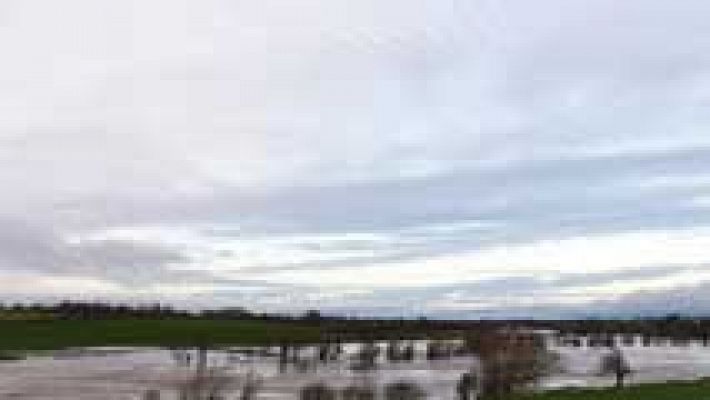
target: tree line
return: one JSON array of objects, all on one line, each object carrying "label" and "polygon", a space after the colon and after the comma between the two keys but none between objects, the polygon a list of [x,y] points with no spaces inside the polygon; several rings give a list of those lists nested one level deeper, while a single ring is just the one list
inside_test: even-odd
[{"label": "tree line", "polygon": [[596,318],[569,320],[519,319],[513,320],[498,319],[458,320],[431,319],[422,317],[410,319],[400,318],[357,318],[346,316],[325,315],[316,310],[309,310],[299,313],[270,313],[249,310],[242,307],[230,307],[215,309],[187,310],[160,303],[129,304],[98,301],[82,301],[65,300],[54,303],[29,303],[0,304],[0,319],[72,319],[83,320],[124,318],[147,319],[195,319],[297,321],[304,324],[317,325],[325,334],[344,338],[351,337],[356,340],[372,338],[411,338],[476,330],[517,329],[540,329],[553,330],[565,335],[595,335],[638,334],[656,337],[708,340],[710,332],[710,318],[703,316],[688,316],[673,314],[655,317],[643,317],[623,319],[604,319]]}]

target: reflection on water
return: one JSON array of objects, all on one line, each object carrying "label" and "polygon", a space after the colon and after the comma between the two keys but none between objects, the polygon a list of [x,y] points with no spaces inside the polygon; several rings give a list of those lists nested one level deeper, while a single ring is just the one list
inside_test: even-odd
[{"label": "reflection on water", "polygon": [[364,385],[360,386],[354,385],[352,386],[348,386],[342,389],[340,398],[343,400],[374,400],[376,396],[375,389],[372,385]]},{"label": "reflection on water", "polygon": [[211,349],[71,349],[43,355],[33,355],[24,360],[0,361],[0,398],[27,399],[73,399],[180,400],[315,399],[359,400],[380,399],[449,399],[474,400],[482,391],[492,398],[522,389],[570,386],[609,386],[615,383],[614,374],[600,375],[600,366],[611,365],[609,346],[619,349],[632,372],[626,379],[635,382],[710,376],[710,349],[701,342],[672,342],[631,335],[621,337],[591,336],[585,337],[508,334],[504,336],[476,336],[458,340],[400,340],[358,343],[323,343],[312,346],[285,345],[272,347]]},{"label": "reflection on water", "polygon": [[426,394],[418,384],[410,381],[398,381],[387,385],[385,389],[385,400],[411,400],[422,399],[426,397]]},{"label": "reflection on water", "polygon": [[317,383],[309,384],[300,389],[300,400],[336,400],[336,392],[330,387],[327,384],[320,382]]}]

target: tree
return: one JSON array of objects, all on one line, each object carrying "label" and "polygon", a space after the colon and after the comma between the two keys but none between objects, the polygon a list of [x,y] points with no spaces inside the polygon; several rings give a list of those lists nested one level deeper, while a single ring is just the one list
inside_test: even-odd
[{"label": "tree", "polygon": [[317,321],[321,320],[322,316],[318,310],[311,309],[306,311],[303,316],[303,319],[313,321]]},{"label": "tree", "polygon": [[601,358],[600,373],[604,375],[613,374],[616,379],[616,387],[620,388],[624,386],[624,380],[626,376],[632,372],[628,362],[619,348],[615,348]]},{"label": "tree", "polygon": [[480,360],[480,385],[478,389],[485,399],[505,398],[515,391],[523,389],[555,369],[558,364],[556,356],[546,350],[544,344],[538,335],[528,332],[511,330],[513,331],[495,331],[481,332],[469,340],[468,347],[477,354]]}]

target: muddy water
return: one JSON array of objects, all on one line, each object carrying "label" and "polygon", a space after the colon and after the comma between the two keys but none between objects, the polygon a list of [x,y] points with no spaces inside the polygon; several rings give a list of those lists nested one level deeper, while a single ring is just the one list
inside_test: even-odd
[{"label": "muddy water", "polygon": [[[628,378],[629,383],[661,382],[673,380],[692,380],[710,376],[710,348],[701,342],[689,341],[681,345],[664,342],[651,346],[643,346],[638,339],[631,346],[618,344],[633,371]],[[600,377],[598,373],[599,361],[608,349],[601,347],[591,347],[587,346],[575,347],[560,346],[552,345],[549,349],[560,355],[562,371],[545,378],[538,384],[545,387],[586,386],[610,386],[614,383],[611,377]]]},{"label": "muddy water", "polygon": [[[234,348],[203,351],[142,348],[136,349],[76,349],[29,355],[25,360],[0,362],[0,399],[70,399],[75,400],[102,399],[168,400],[237,399],[329,399],[328,395],[338,393],[342,398],[367,399],[407,398],[452,399],[458,398],[457,390],[463,374],[477,368],[478,362],[475,356],[458,354],[455,343],[434,357],[427,357],[427,342],[412,343],[412,353],[400,361],[389,361],[385,343],[376,344],[382,351],[369,353],[367,345],[350,344],[328,348],[317,346],[298,348]],[[629,381],[638,382],[690,379],[710,375],[710,348],[692,342],[682,346],[661,345],[645,347],[638,343],[622,348],[634,371]],[[576,347],[562,346],[551,340],[547,343],[550,351],[559,355],[559,369],[537,383],[540,389],[569,386],[604,386],[613,384],[611,377],[602,377],[597,374],[599,360],[606,348]],[[358,391],[362,397],[341,396],[347,390]],[[393,393],[410,393],[397,398]]]}]

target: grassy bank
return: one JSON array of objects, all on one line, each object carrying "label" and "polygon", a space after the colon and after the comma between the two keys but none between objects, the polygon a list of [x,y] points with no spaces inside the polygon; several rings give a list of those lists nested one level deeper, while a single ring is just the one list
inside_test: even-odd
[{"label": "grassy bank", "polygon": [[293,324],[255,321],[208,320],[78,320],[0,321],[0,349],[51,349],[81,346],[187,346],[252,345],[286,342],[316,342],[319,337],[319,330],[315,327],[300,326]]},{"label": "grassy bank", "polygon": [[512,400],[705,400],[710,399],[710,380],[704,380],[689,382],[676,382],[652,384],[646,384],[620,389],[600,389],[566,390],[554,391],[530,395],[520,396],[509,399]]}]

